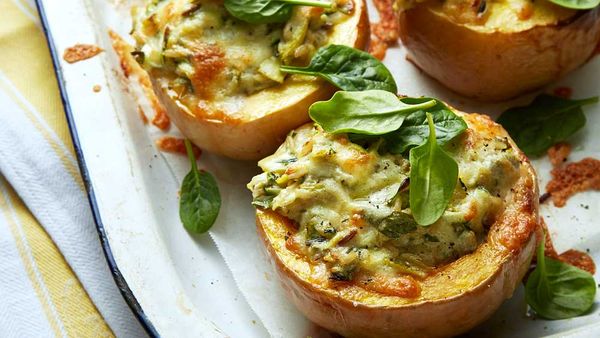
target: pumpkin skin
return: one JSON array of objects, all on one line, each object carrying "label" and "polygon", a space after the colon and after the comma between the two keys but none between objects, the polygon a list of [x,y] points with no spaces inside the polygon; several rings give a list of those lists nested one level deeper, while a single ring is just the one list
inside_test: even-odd
[{"label": "pumpkin skin", "polygon": [[539,25],[520,31],[485,31],[454,22],[451,18],[424,3],[400,13],[400,34],[403,44],[407,49],[409,60],[426,73],[450,89],[462,95],[484,101],[498,101],[508,99],[542,87],[560,78],[585,63],[592,55],[600,39],[600,7],[587,11],[581,11],[568,21],[547,25]]},{"label": "pumpkin skin", "polygon": [[[286,235],[293,226],[290,220],[271,210],[257,209],[256,216],[258,232],[277,270],[288,297],[305,316],[318,325],[347,337],[440,337],[451,336],[466,332],[492,315],[505,299],[510,298],[528,269],[536,247],[541,238],[541,229],[538,222],[538,191],[536,175],[527,158],[519,151],[521,166],[521,175],[504,202],[504,210],[491,227],[485,239],[474,252],[446,265],[420,281],[421,295],[413,299],[385,295],[366,290],[355,284],[337,285],[329,283],[324,263],[312,262],[286,248]],[[483,115],[458,113],[463,117],[472,131],[493,136],[509,137],[503,128]],[[517,148],[513,141],[509,138],[512,147]]]},{"label": "pumpkin skin", "polygon": [[[273,152],[282,142],[289,131],[309,121],[308,108],[314,102],[329,99],[336,89],[325,81],[312,77],[297,75],[288,76],[282,84],[259,91],[244,98],[236,112],[230,114],[213,112],[209,103],[205,112],[200,109],[192,111],[176,100],[176,94],[168,90],[169,82],[151,75],[155,93],[165,107],[170,118],[183,134],[199,147],[213,153],[240,160],[256,160]],[[333,27],[328,44],[345,44],[362,50],[366,47],[369,37],[369,23],[365,0],[354,0],[355,8],[351,17]]]}]

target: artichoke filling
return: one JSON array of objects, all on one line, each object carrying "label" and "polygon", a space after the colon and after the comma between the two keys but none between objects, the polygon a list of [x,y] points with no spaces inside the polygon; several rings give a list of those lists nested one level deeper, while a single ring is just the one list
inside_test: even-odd
[{"label": "artichoke filling", "polygon": [[533,1],[529,0],[446,0],[442,1],[426,0],[396,0],[395,7],[401,10],[409,9],[419,4],[425,4],[435,11],[451,18],[454,22],[484,29],[490,29],[502,31],[520,31],[537,26],[558,24],[571,18],[576,14],[575,10],[565,8],[552,3],[546,0]]},{"label": "artichoke filling", "polygon": [[179,100],[192,109],[200,104],[202,100],[218,101],[233,96],[248,95],[283,82],[286,76],[278,70],[280,65],[306,65],[318,47],[326,44],[333,26],[349,17],[353,10],[353,0],[339,0],[329,9],[315,7],[295,6],[288,22],[267,24],[250,24],[237,19],[229,14],[220,0],[152,0],[143,8],[133,8],[134,21],[132,35],[136,42],[135,54],[141,64],[156,77],[167,80],[172,91]]},{"label": "artichoke filling", "polygon": [[487,138],[469,131],[448,145],[448,150],[459,163],[459,178],[451,202],[441,218],[429,227],[419,226],[412,217],[408,198],[410,166],[407,157],[387,153],[383,142],[379,140],[360,145],[351,142],[346,135],[331,135],[314,125],[305,125],[289,134],[283,145],[272,155],[260,161],[259,165],[264,172],[253,178],[248,187],[252,192],[255,206],[270,209],[294,221],[298,226],[297,231],[290,231],[286,244],[287,248],[315,262],[325,262],[332,280],[351,281],[357,275],[410,275],[417,278],[425,277],[435,269],[474,251],[485,238],[488,230],[502,211],[504,198],[519,177],[520,161],[506,138]]}]

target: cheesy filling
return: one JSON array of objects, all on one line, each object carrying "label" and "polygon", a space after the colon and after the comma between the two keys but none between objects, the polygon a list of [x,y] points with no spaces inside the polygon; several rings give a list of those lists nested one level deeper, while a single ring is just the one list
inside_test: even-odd
[{"label": "cheesy filling", "polygon": [[298,225],[298,229],[289,233],[286,247],[316,262],[326,263],[332,280],[349,281],[358,273],[370,275],[388,275],[407,274],[417,278],[424,277],[435,269],[474,251],[484,239],[489,228],[503,209],[503,200],[519,176],[520,161],[505,137],[486,138],[468,131],[447,147],[459,165],[459,180],[448,208],[437,222],[427,227],[417,225],[411,214],[408,196],[410,188],[410,165],[407,157],[386,152],[381,140],[363,146],[350,142],[346,135],[332,135],[313,125],[306,125],[290,133],[276,153],[260,161],[259,165],[264,172],[253,178],[248,187],[252,192],[255,206],[271,209],[291,219]]},{"label": "cheesy filling", "polygon": [[316,50],[326,44],[332,26],[346,19],[353,10],[353,0],[342,0],[335,2],[332,10],[314,7],[295,6],[289,22],[269,24],[249,24],[231,16],[220,1],[210,0],[153,0],[144,8],[135,8],[133,12],[134,21],[132,35],[136,41],[136,55],[140,63],[155,76],[169,81],[169,87],[187,107],[196,107],[200,100],[218,101],[239,95],[248,95],[283,82],[286,76],[278,70],[281,64],[306,65]]},{"label": "cheesy filling", "polygon": [[528,30],[536,26],[553,25],[559,24],[572,18],[577,11],[559,6],[546,0],[446,0],[442,1],[432,0],[397,0],[395,7],[401,11],[419,5],[429,6],[434,12],[447,16],[457,23],[466,25],[473,29],[485,31],[496,31],[507,32]]}]

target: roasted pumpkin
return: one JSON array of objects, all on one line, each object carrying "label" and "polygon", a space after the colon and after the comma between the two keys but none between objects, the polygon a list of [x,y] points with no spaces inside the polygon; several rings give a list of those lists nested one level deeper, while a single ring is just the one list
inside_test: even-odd
[{"label": "roasted pumpkin", "polygon": [[411,183],[406,181],[409,169],[407,159],[401,155],[382,154],[376,150],[353,143],[344,134],[330,135],[312,123],[293,131],[276,153],[258,162],[264,172],[254,178],[248,186],[253,192],[258,232],[277,269],[289,298],[305,316],[322,327],[348,337],[439,337],[456,335],[467,331],[491,316],[504,300],[510,297],[528,269],[541,233],[538,223],[538,190],[535,172],[529,162],[501,126],[482,115],[457,113],[468,123],[468,129],[447,147],[459,164],[459,181],[449,206],[438,221],[427,227],[415,225],[405,198]]},{"label": "roasted pumpkin", "polygon": [[541,87],[554,81],[580,66],[590,58],[600,39],[600,7],[587,11],[567,9],[546,1],[512,0],[508,1],[484,0],[469,1],[461,0],[415,2],[401,1],[400,26],[401,39],[408,52],[408,59],[426,73],[457,93],[484,101],[497,101],[507,99]]},{"label": "roasted pumpkin", "polygon": [[280,65],[306,65],[319,47],[331,44],[341,44],[359,48],[365,48],[369,34],[367,11],[364,0],[338,0],[332,2],[333,8],[326,10],[319,7],[295,6],[287,22],[258,24],[245,22],[232,16],[221,1],[202,0],[168,1],[150,1],[146,7],[135,9],[132,35],[136,41],[135,55],[150,75],[155,92],[166,108],[170,118],[186,137],[203,149],[235,159],[257,159],[271,153],[283,139],[288,131],[306,122],[308,106],[316,101],[329,98],[335,89],[324,81],[310,76],[286,75],[279,70]]}]

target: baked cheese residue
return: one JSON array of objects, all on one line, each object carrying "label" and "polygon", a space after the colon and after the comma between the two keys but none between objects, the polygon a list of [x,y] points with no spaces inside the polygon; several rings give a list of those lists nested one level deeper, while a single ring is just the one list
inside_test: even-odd
[{"label": "baked cheese residue", "polygon": [[572,150],[572,146],[566,142],[559,142],[548,149],[547,153],[550,161],[554,168],[560,166],[566,162]]},{"label": "baked cheese residue", "polygon": [[[185,147],[184,139],[171,136],[163,136],[156,140],[155,143],[158,149],[164,152],[177,153],[175,154],[188,155]],[[201,154],[201,149],[196,146],[197,145],[192,144],[192,150],[197,160]]]},{"label": "baked cheese residue", "polygon": [[74,63],[80,61],[91,58],[97,55],[103,51],[103,49],[95,45],[89,44],[77,44],[73,46],[66,48],[63,54],[63,58],[66,62],[70,63]]},{"label": "baked cheese residue", "polygon": [[550,194],[555,206],[559,207],[563,207],[568,199],[576,193],[591,190],[600,190],[600,160],[593,158],[585,158],[580,161],[568,163],[563,166],[555,168],[551,171],[552,178],[546,187],[547,192]]},{"label": "baked cheese residue", "polygon": [[378,12],[380,18],[379,22],[370,24],[371,32],[371,38],[369,44],[369,53],[378,59],[382,61],[385,57],[387,49],[390,45],[396,44],[399,38],[399,33],[400,31],[398,13],[394,8],[395,0],[374,0],[373,2]]}]

